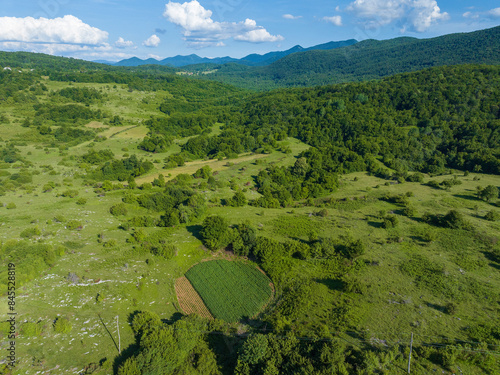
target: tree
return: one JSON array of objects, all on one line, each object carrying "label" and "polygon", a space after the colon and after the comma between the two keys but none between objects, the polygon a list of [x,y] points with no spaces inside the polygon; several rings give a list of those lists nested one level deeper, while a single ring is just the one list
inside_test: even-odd
[{"label": "tree", "polygon": [[246,205],[247,203],[247,199],[244,193],[240,191],[237,191],[234,195],[233,197],[228,200],[228,205],[234,207],[241,207]]},{"label": "tree", "polygon": [[230,240],[230,236],[228,223],[226,219],[218,215],[210,216],[205,219],[202,226],[201,234],[203,238],[203,242],[208,249],[213,250],[219,249],[228,245],[228,241]]},{"label": "tree", "polygon": [[487,187],[478,191],[478,195],[480,199],[490,202],[492,200],[498,198],[499,194],[499,192],[498,188],[492,185],[488,185]]},{"label": "tree", "polygon": [[256,334],[248,337],[244,344],[243,344],[239,358],[242,361],[253,365],[258,363],[265,358],[268,348],[268,341],[266,336],[262,334]]}]

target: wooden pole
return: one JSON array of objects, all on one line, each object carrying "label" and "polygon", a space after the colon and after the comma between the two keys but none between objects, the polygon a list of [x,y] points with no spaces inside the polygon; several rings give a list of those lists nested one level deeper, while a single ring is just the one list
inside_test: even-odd
[{"label": "wooden pole", "polygon": [[119,346],[118,344],[119,348],[119,354],[121,354],[121,341],[120,337],[119,326],[118,321],[119,317],[117,314],[116,319],[117,327]]},{"label": "wooden pole", "polygon": [[413,331],[411,334],[410,351],[408,362],[408,374],[410,374],[410,370],[411,358],[412,353],[413,337]]}]

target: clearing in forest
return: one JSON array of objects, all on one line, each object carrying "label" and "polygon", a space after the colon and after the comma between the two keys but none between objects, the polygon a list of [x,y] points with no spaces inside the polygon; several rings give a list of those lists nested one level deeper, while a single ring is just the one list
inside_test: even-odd
[{"label": "clearing in forest", "polygon": [[203,300],[205,304],[215,318],[231,322],[238,321],[246,317],[251,317],[257,314],[268,302],[272,294],[271,281],[265,274],[252,265],[238,261],[214,260],[215,261],[201,262],[187,271],[186,276]]}]

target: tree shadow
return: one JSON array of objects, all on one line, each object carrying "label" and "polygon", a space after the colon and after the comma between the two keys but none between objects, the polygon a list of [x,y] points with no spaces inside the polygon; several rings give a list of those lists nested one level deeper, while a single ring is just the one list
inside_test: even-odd
[{"label": "tree shadow", "polygon": [[429,302],[426,303],[427,306],[436,310],[440,312],[444,312],[445,310],[445,306],[440,305],[431,303]]},{"label": "tree shadow", "polygon": [[204,228],[200,225],[188,225],[190,226],[186,226],[187,231],[193,235],[196,238],[201,241],[202,241],[203,237],[201,235],[201,230]]},{"label": "tree shadow", "polygon": [[315,279],[315,281],[328,287],[330,290],[335,291],[342,291],[345,289],[346,285],[347,284],[343,281],[338,279]]},{"label": "tree shadow", "polygon": [[453,196],[459,198],[468,200],[473,201],[481,201],[480,199],[472,195],[454,194],[453,195]]},{"label": "tree shadow", "polygon": [[111,333],[104,322],[100,314],[98,314],[99,319],[104,328],[110,337],[113,343],[116,348],[116,349],[119,353],[119,349],[118,345],[113,337]]},{"label": "tree shadow", "polygon": [[367,224],[375,228],[382,228],[382,222],[368,221],[367,220]]}]

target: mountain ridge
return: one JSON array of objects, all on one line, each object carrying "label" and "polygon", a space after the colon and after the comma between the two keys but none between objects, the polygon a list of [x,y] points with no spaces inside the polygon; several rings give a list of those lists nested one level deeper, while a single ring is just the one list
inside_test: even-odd
[{"label": "mountain ridge", "polygon": [[274,51],[263,54],[250,54],[239,59],[228,56],[211,58],[201,57],[195,54],[185,55],[178,55],[160,60],[152,58],[144,60],[137,57],[126,59],[113,63],[101,60],[97,62],[115,66],[129,66],[127,67],[146,65],[164,65],[174,67],[179,67],[198,64],[217,64],[236,63],[248,66],[264,66],[269,64],[293,53],[315,50],[327,50],[334,49],[356,44],[358,41],[354,39],[349,39],[342,41],[332,41],[305,48],[299,45],[296,45],[289,49],[284,51]]}]

